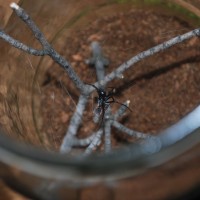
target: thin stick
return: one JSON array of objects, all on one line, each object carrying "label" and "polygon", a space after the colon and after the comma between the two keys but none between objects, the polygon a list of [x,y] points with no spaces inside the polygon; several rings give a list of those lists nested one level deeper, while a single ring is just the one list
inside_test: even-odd
[{"label": "thin stick", "polygon": [[83,111],[84,111],[86,104],[88,100],[88,97],[84,95],[80,95],[79,100],[77,105],[76,110],[72,117],[69,125],[68,130],[66,133],[60,148],[60,152],[62,153],[66,153],[70,151],[73,144],[73,139],[75,135],[76,137],[77,132],[82,120]]},{"label": "thin stick", "polygon": [[102,128],[98,130],[93,140],[90,144],[86,149],[84,153],[84,155],[88,155],[92,153],[92,150],[93,152],[95,148],[99,145],[100,145],[101,141],[101,138],[103,134],[103,129]]},{"label": "thin stick", "polygon": [[47,55],[47,51],[45,50],[38,50],[30,47],[22,43],[17,40],[16,40],[10,36],[5,33],[4,31],[0,30],[0,38],[1,38],[7,42],[11,45],[18,49],[19,49],[27,53],[37,56],[42,56]]},{"label": "thin stick", "polygon": [[123,132],[129,135],[130,136],[143,139],[146,138],[150,137],[149,136],[149,134],[144,134],[144,133],[132,130],[126,127],[120,123],[116,121],[114,121],[112,122],[112,126],[113,126],[122,132]]},{"label": "thin stick", "polygon": [[81,147],[89,145],[93,140],[95,137],[96,133],[97,132],[93,133],[89,136],[85,138],[82,139],[74,138],[73,142],[73,146],[81,146]]},{"label": "thin stick", "polygon": [[[120,75],[124,73],[125,71],[131,67],[136,63],[150,56],[154,55],[154,54],[169,48],[175,45],[191,38],[196,36],[200,36],[200,28],[198,28],[182,35],[180,35],[163,43],[153,47],[147,50],[140,53],[133,57],[132,58],[121,65],[115,70],[106,76],[100,83],[102,85],[104,85],[116,78]],[[95,85],[97,84],[96,82]]]},{"label": "thin stick", "polygon": [[119,109],[115,112],[114,119],[115,120],[116,120],[124,114],[127,109],[128,105],[129,107],[130,101],[131,100],[128,100],[122,104]]},{"label": "thin stick", "polygon": [[111,123],[110,119],[106,119],[105,124],[104,131],[105,137],[104,137],[105,139],[104,143],[105,141],[105,153],[109,153],[111,150]]}]

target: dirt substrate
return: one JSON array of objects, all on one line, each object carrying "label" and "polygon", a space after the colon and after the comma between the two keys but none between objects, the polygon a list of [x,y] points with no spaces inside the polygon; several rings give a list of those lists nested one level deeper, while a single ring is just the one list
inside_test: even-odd
[{"label": "dirt substrate", "polygon": [[[199,84],[200,77],[199,68],[199,54],[200,42],[198,38],[194,38],[153,56],[137,64],[125,73],[123,80],[118,79],[108,85],[116,88],[116,93],[115,97],[118,101],[123,102],[129,99],[131,102],[130,106],[133,112],[127,112],[121,120],[128,127],[141,132],[154,134],[174,123],[198,105],[200,101]],[[85,59],[89,58],[91,54],[89,46],[92,41],[96,40],[100,42],[105,56],[110,59],[110,64],[106,71],[108,73],[130,58],[138,53],[173,37],[193,29],[194,27],[187,22],[180,18],[153,10],[146,10],[134,9],[127,12],[116,13],[107,17],[102,17],[83,29],[74,32],[63,41],[66,45],[60,52],[68,59],[80,77],[87,83],[94,83],[96,80],[94,68],[88,67],[85,63]],[[60,67],[52,65],[46,73],[46,79],[41,90],[43,95],[42,112],[44,123],[43,129],[46,133],[52,147],[58,149],[66,130],[71,116],[75,107],[74,102],[76,103],[78,99],[78,92]],[[92,122],[92,117],[93,113],[91,107],[93,100],[90,100],[88,110],[85,114],[84,122],[79,132],[81,138],[91,134],[91,130],[96,127]],[[124,144],[132,140],[125,135],[113,130],[112,139],[113,146]],[[113,113],[120,105],[112,105]]]},{"label": "dirt substrate", "polygon": [[[115,80],[108,85],[116,87],[117,93],[115,97],[118,101],[123,102],[128,99],[131,101],[130,107],[134,112],[126,112],[126,114],[121,120],[122,123],[131,128],[141,132],[154,134],[174,123],[198,105],[200,101],[200,69],[199,56],[200,42],[198,38],[194,38],[165,51],[164,51],[137,64],[125,73],[123,80]],[[134,9],[128,12],[118,13],[108,17],[103,17],[95,21],[84,29],[75,32],[64,41],[66,45],[61,54],[65,55],[71,63],[75,70],[86,83],[92,83],[96,81],[95,72],[93,68],[89,68],[84,62],[91,54],[89,46],[92,40],[96,40],[101,43],[105,56],[109,58],[112,63],[106,69],[108,73],[133,56],[140,52],[180,34],[184,33],[194,28],[191,24],[177,17],[155,11]],[[200,172],[199,147],[196,147],[187,154],[180,157],[161,167],[150,171],[142,176],[135,178],[122,181],[113,187],[103,186],[94,186],[80,191],[80,199],[92,199],[98,191],[98,199],[121,199],[126,200],[133,199],[173,199],[182,195],[199,182],[200,178],[199,176]],[[52,65],[46,73],[46,80],[43,85],[42,89],[43,93],[43,102],[42,111],[44,122],[43,131],[44,129],[54,149],[58,149],[63,138],[74,108],[72,98],[76,103],[78,99],[78,93],[62,70],[56,66]],[[90,108],[85,115],[89,118],[86,118],[79,132],[79,137],[84,137],[90,134],[95,125],[91,122],[92,116],[92,111]],[[112,129],[112,144],[114,147],[134,141],[126,135]],[[113,112],[120,106],[112,105]],[[89,104],[92,105],[92,99]]]},{"label": "dirt substrate", "polygon": [[[200,42],[198,38],[194,38],[165,51],[160,53],[137,64],[125,73],[123,80],[116,80],[110,83],[109,86],[115,86],[117,91],[115,97],[118,101],[123,102],[129,99],[131,102],[130,106],[134,112],[126,112],[125,116],[120,120],[126,126],[141,132],[154,134],[174,123],[198,105],[200,101],[200,72],[199,54]],[[91,41],[98,40],[102,46],[105,56],[109,58],[111,63],[106,69],[108,73],[115,69],[122,63],[138,53],[173,37],[193,29],[193,25],[177,17],[166,14],[162,11],[134,9],[128,12],[123,12],[112,14],[108,17],[102,17],[79,31],[75,31],[63,41],[65,48],[57,50],[67,58],[81,78],[87,83],[92,83],[96,81],[95,70],[87,66],[84,61],[91,55],[89,46]],[[150,199],[154,200],[173,199],[187,191],[199,183],[200,177],[200,162],[199,158],[200,147],[198,146],[186,154],[179,157],[160,167],[155,168],[140,176],[102,185],[93,186],[77,190],[75,199],[99,199],[131,200]],[[75,108],[74,102],[77,102],[79,94],[72,83],[62,69],[53,64],[46,73],[44,81],[41,88],[42,100],[41,112],[43,120],[43,126],[41,132],[46,134],[50,148],[54,150],[58,150],[66,131],[71,116]],[[87,112],[85,113],[84,122],[79,132],[79,137],[83,138],[91,133],[91,129],[95,129],[96,125],[91,122],[93,112],[91,107],[93,100],[90,100]],[[125,145],[129,142],[133,142],[132,138],[113,129],[112,132],[112,145],[115,147],[121,145]],[[120,106],[112,105],[113,112]]]}]

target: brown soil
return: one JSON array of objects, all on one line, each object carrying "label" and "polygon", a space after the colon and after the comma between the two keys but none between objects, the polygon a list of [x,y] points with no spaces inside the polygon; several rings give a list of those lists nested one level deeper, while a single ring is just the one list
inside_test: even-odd
[{"label": "brown soil", "polygon": [[[199,71],[199,38],[194,38],[165,51],[160,53],[139,63],[124,74],[125,79],[112,81],[109,85],[116,87],[117,91],[116,99],[121,102],[130,99],[133,112],[127,112],[125,116],[121,119],[122,123],[131,128],[142,132],[156,134],[161,130],[174,123],[190,111],[200,103],[199,82],[200,78]],[[191,24],[177,17],[168,15],[160,12],[134,9],[128,12],[120,13],[94,21],[90,26],[77,32],[73,32],[72,36],[67,38],[65,42],[66,46],[61,53],[67,57],[72,64],[76,71],[86,83],[92,83],[96,81],[95,73],[94,69],[88,67],[84,62],[90,55],[89,45],[92,40],[96,40],[100,41],[105,55],[110,59],[111,63],[106,69],[108,73],[110,72],[122,63],[138,53],[175,36],[186,32],[194,28]],[[199,146],[189,152],[165,165],[149,171],[143,175],[136,178],[130,178],[107,186],[99,185],[86,188],[80,190],[80,199],[94,199],[98,193],[98,199],[124,199],[128,200],[137,199],[175,199],[178,195],[182,200],[184,193],[199,183]],[[63,71],[57,67],[52,65],[46,75],[46,81],[42,89],[44,93],[43,102],[44,130],[48,130],[48,137],[50,141],[57,149],[65,133],[70,118],[69,114],[72,103],[69,96],[60,85],[60,80],[76,102],[78,98],[78,93],[67,78],[67,76],[63,77]],[[132,141],[125,135],[112,129],[112,144],[117,146]],[[84,137],[90,133],[94,125],[86,119],[79,133],[79,137]],[[54,103],[49,97],[53,92],[56,96]],[[85,114],[91,118],[92,109]],[[112,105],[113,112],[120,106]],[[50,124],[49,116],[53,116],[51,122]]]},{"label": "brown soil", "polygon": [[[160,53],[137,64],[125,73],[123,80],[116,80],[110,83],[109,86],[115,86],[117,91],[115,97],[118,101],[123,102],[129,99],[131,102],[130,106],[133,112],[126,112],[126,115],[120,120],[127,126],[141,132],[154,134],[174,123],[199,104],[200,100],[199,86],[198,84],[200,79],[199,70],[199,38],[194,38],[165,51]],[[106,70],[108,73],[133,56],[140,52],[180,34],[184,33],[194,28],[191,24],[177,17],[173,16],[153,10],[147,10],[133,9],[127,12],[121,12],[113,14],[109,16],[100,18],[88,26],[72,33],[63,41],[66,45],[60,52],[68,58],[78,75],[87,83],[92,83],[96,81],[95,72],[93,68],[88,67],[85,63],[85,59],[89,58],[91,53],[89,46],[92,40],[96,40],[101,43],[105,56],[109,58],[111,63]],[[46,79],[43,84],[42,91],[43,95],[42,112],[44,123],[43,129],[46,133],[50,143],[54,148],[58,149],[66,130],[71,116],[75,107],[73,101],[77,102],[78,98],[78,92],[62,70],[53,64],[46,73]],[[93,101],[90,99],[88,110],[85,114],[84,122],[79,134],[80,137],[84,137],[90,134],[95,125],[91,122],[93,113],[91,107]],[[125,143],[132,140],[125,135],[113,130],[112,139],[113,146]],[[113,112],[120,106],[112,105]]]}]

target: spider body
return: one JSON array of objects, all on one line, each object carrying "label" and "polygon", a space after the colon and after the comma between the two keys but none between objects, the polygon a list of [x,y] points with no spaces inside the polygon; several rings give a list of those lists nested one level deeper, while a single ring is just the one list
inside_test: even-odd
[{"label": "spider body", "polygon": [[96,110],[97,113],[101,115],[104,108],[104,112],[108,108],[111,102],[112,104],[114,100],[111,94],[112,93],[106,93],[106,91],[104,89],[95,87],[96,90],[99,96],[98,97],[98,102],[97,102],[98,104]]},{"label": "spider body", "polygon": [[115,100],[113,96],[114,92],[113,88],[111,91],[107,92],[102,88],[98,88],[94,85],[91,84],[91,86],[93,86],[96,90],[98,94],[98,104],[96,110],[95,108],[95,113],[96,113],[100,115],[102,114],[102,119],[103,119],[105,112],[112,102],[113,103],[117,103],[124,106],[130,110],[131,112],[131,109],[125,105]]}]

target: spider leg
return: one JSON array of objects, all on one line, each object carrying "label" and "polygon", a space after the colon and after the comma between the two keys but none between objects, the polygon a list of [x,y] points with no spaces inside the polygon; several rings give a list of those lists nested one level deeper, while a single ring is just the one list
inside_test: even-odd
[{"label": "spider leg", "polygon": [[119,102],[116,100],[111,96],[112,97],[107,98],[109,99],[113,99],[109,101],[106,102],[109,103],[115,103],[125,106],[128,110],[129,108],[129,112],[130,110],[132,113],[132,111],[129,107],[124,104]]},{"label": "spider leg", "polygon": [[[111,96],[107,98],[106,103],[114,103],[115,101],[115,99]],[[112,99],[109,101],[107,100]]]},{"label": "spider leg", "polygon": [[99,87],[98,89],[95,85],[91,84],[87,84],[95,88],[97,92],[98,94],[99,92]]},{"label": "spider leg", "polygon": [[117,103],[124,106],[128,109],[129,109],[130,112],[132,112],[132,109],[127,106],[126,105],[115,100],[114,104],[115,103]]},{"label": "spider leg", "polygon": [[109,100],[111,101],[106,101],[106,103],[115,103],[115,101],[113,100]]},{"label": "spider leg", "polygon": [[100,126],[102,126],[105,113],[105,109],[103,105],[102,107],[101,118],[101,120],[98,126],[98,129],[102,127]]},{"label": "spider leg", "polygon": [[115,92],[115,88],[113,87],[107,87],[109,88],[113,89],[112,90],[108,92],[107,96],[110,96],[114,94]]}]

